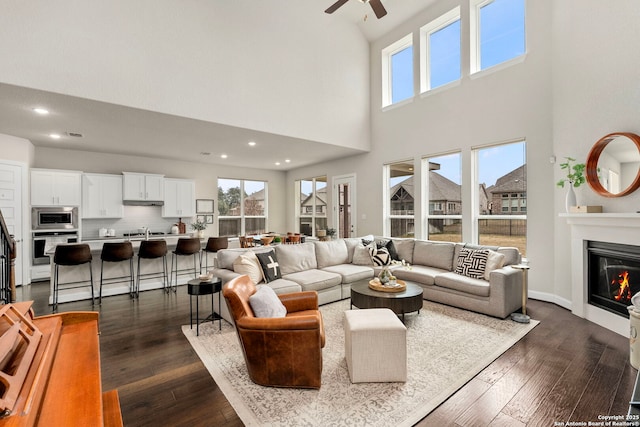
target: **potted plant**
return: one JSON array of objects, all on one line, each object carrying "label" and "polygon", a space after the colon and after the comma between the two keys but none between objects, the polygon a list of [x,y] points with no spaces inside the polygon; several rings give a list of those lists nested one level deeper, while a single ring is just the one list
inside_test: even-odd
[{"label": "potted plant", "polygon": [[584,174],[586,166],[584,163],[571,164],[577,160],[571,157],[565,157],[566,162],[560,163],[560,168],[566,171],[566,177],[559,180],[556,184],[559,188],[564,188],[566,182],[569,184],[568,191],[566,197],[566,211],[569,212],[571,206],[577,206],[576,196],[573,187],[577,188],[586,182]]},{"label": "potted plant", "polygon": [[334,228],[327,228],[326,231],[326,235],[332,239],[336,236],[336,229]]},{"label": "potted plant", "polygon": [[195,220],[197,221],[191,223],[191,228],[196,231],[197,237],[202,238],[203,234],[203,232],[207,227],[207,223],[199,219]]}]

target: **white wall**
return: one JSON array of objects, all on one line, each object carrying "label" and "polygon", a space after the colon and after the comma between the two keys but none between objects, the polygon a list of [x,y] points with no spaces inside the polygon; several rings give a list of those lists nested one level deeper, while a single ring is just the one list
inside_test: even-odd
[{"label": "white wall", "polygon": [[356,26],[322,13],[322,7],[312,14],[307,3],[299,0],[207,0],[157,0],[89,2],[79,0],[35,1],[3,0],[0,16],[0,57],[12,59],[2,63],[1,81],[7,83],[181,116],[360,149],[369,149],[368,43]]},{"label": "white wall", "polygon": [[[130,156],[106,154],[72,150],[67,150],[44,148],[36,148],[34,167],[41,168],[80,170],[84,172],[118,174],[123,171],[162,174],[169,178],[194,179],[196,187],[196,199],[214,199],[217,210],[217,178],[251,179],[268,181],[268,227],[272,230],[285,230],[285,176],[283,172],[258,169],[239,168],[204,164],[173,161]],[[209,226],[206,231],[206,235],[217,235],[217,224],[218,216],[216,211],[213,226]]]},{"label": "white wall", "polygon": [[[553,141],[554,151],[558,158],[570,156],[584,162],[592,145],[607,133],[626,131],[640,134],[640,120],[637,112],[640,101],[640,91],[638,43],[640,39],[640,3],[636,0],[619,0],[612,2],[601,0],[564,0],[559,2],[553,2],[553,19],[552,23],[553,41],[552,63],[553,67]],[[570,235],[567,223],[556,215],[564,210],[564,191],[556,191],[554,216],[556,257],[553,270],[556,293],[570,299],[569,287],[570,279]],[[640,209],[640,191],[621,198],[606,198],[598,195],[586,185],[577,189],[578,203],[582,205],[603,205],[605,212],[634,212]],[[556,181],[563,176],[557,167],[555,171]]]},{"label": "white wall", "polygon": [[1,153],[0,158],[3,160],[9,160],[23,163],[28,166],[31,166],[34,156],[34,145],[28,140],[13,136],[0,133],[0,151]]}]

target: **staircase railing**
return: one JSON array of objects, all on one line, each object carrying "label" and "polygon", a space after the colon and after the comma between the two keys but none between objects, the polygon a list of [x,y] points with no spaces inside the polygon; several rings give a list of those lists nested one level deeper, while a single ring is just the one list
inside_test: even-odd
[{"label": "staircase railing", "polygon": [[0,212],[0,302],[7,304],[15,301],[15,269],[16,243],[11,234],[9,233],[1,211]]}]

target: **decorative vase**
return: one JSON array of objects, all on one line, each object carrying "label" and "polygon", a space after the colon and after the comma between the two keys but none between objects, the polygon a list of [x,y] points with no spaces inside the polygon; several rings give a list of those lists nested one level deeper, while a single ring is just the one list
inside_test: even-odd
[{"label": "decorative vase", "polygon": [[378,276],[379,279],[382,284],[386,284],[389,282],[390,278],[392,275],[390,271],[387,267],[384,267]]},{"label": "decorative vase", "polygon": [[196,234],[198,238],[202,239],[204,235],[204,231],[202,230],[197,230],[197,233]]},{"label": "decorative vase", "polygon": [[566,212],[569,213],[572,206],[577,206],[576,195],[574,191],[572,183],[569,183],[569,186],[568,191],[566,195],[566,199],[565,204]]}]

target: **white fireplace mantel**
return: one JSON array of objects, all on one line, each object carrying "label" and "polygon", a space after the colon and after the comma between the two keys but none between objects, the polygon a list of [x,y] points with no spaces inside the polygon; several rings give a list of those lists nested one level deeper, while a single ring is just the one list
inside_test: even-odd
[{"label": "white fireplace mantel", "polygon": [[590,213],[584,214],[560,213],[560,217],[565,219],[571,228],[571,246],[572,312],[597,324],[625,336],[629,334],[629,321],[625,318],[588,304],[587,299],[587,261],[585,248],[588,241],[597,241],[640,246],[640,213]]}]

